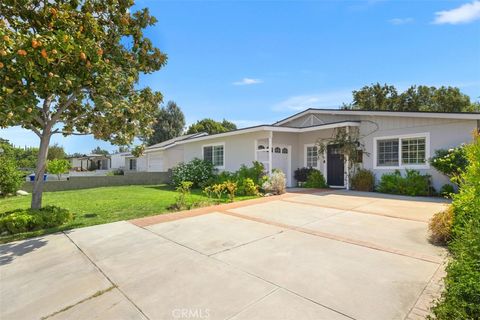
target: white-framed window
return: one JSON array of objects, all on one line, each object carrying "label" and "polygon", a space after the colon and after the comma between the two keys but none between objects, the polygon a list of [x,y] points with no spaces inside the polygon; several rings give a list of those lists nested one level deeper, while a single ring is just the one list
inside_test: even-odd
[{"label": "white-framed window", "polygon": [[414,134],[374,138],[374,167],[377,169],[399,169],[404,168],[429,169],[428,158],[430,157],[429,142],[430,138],[429,133],[421,133],[417,134]]},{"label": "white-framed window", "polygon": [[225,166],[225,144],[223,143],[218,143],[220,144],[204,145],[202,148],[203,155],[203,159],[210,162],[216,167],[222,170]]},{"label": "white-framed window", "polygon": [[309,167],[316,168],[318,167],[318,148],[316,145],[312,144],[310,145],[305,145],[305,167]]}]

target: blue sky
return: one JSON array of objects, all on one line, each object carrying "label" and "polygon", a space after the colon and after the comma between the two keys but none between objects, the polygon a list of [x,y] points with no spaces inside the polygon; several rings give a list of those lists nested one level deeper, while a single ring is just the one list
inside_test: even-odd
[{"label": "blue sky", "polygon": [[[205,117],[231,120],[241,127],[276,121],[308,107],[336,107],[351,100],[351,91],[376,82],[393,84],[400,89],[416,84],[458,86],[475,101],[480,97],[480,1],[389,1],[385,0],[329,1],[152,1],[137,1],[136,8],[149,7],[151,12],[158,20],[156,26],[148,29],[146,33],[169,58],[166,67],[154,74],[141,77],[140,86],[149,86],[163,93],[165,101],[174,100],[184,111],[188,124]],[[97,145],[113,150],[117,148],[96,140],[91,137],[58,137],[53,141],[64,145],[68,152],[88,152]],[[19,128],[0,130],[0,136],[20,145],[36,146],[38,142],[36,136]]]}]

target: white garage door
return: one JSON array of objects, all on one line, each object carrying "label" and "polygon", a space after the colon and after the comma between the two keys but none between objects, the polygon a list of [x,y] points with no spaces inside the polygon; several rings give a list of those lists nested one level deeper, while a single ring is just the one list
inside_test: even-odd
[{"label": "white garage door", "polygon": [[160,172],[164,171],[163,161],[164,163],[163,153],[151,153],[149,156],[148,171],[151,172]]}]

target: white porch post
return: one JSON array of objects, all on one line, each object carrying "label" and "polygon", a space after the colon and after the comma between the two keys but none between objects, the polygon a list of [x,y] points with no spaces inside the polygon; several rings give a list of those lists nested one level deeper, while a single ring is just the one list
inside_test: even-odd
[{"label": "white porch post", "polygon": [[[346,167],[346,180],[345,184],[346,190],[350,190],[349,179],[350,174],[349,165],[350,161],[348,153],[345,157]],[[346,130],[347,135],[348,135],[350,131],[348,126],[347,125]]]},{"label": "white porch post", "polygon": [[273,174],[272,173],[272,148],[273,144],[272,143],[273,137],[273,133],[271,130],[269,134],[268,145],[268,151],[269,161],[268,159],[269,167],[269,175]]}]

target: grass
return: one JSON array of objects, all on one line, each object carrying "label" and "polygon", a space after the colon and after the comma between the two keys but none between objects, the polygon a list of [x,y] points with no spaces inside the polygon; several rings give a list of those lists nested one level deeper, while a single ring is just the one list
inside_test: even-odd
[{"label": "grass", "polygon": [[[167,185],[150,185],[148,186],[122,186],[52,192],[45,192],[43,196],[43,205],[53,205],[70,210],[75,216],[74,220],[64,225],[53,228],[0,237],[0,243],[23,239],[60,231],[94,225],[160,214],[169,212],[169,206],[175,203],[175,199],[179,193]],[[0,198],[0,213],[20,208],[26,208],[30,207],[31,196]],[[199,190],[193,190],[187,201],[190,204],[201,202],[206,202],[210,200]],[[254,198],[250,196],[238,196],[235,200],[244,200]],[[228,202],[225,197],[221,202]]]}]

